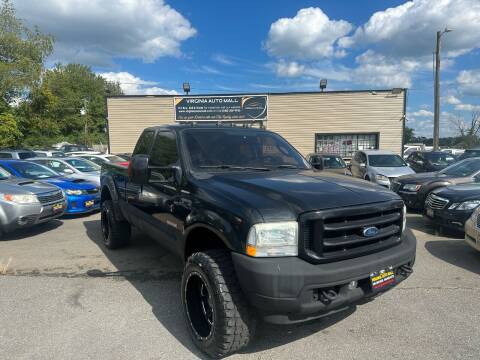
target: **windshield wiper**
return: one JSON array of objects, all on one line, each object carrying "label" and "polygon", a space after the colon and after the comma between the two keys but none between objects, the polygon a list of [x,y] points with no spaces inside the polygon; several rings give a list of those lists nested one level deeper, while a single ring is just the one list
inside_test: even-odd
[{"label": "windshield wiper", "polygon": [[224,169],[241,170],[245,170],[264,171],[270,171],[270,169],[262,167],[248,167],[231,165],[225,164],[220,165],[199,166],[199,168],[214,169]]}]

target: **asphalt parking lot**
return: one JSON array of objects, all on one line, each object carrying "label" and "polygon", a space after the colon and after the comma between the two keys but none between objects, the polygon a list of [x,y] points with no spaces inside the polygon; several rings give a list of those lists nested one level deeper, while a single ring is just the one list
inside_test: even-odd
[{"label": "asphalt parking lot", "polygon": [[[140,232],[135,230],[130,248],[114,251],[107,251],[101,243],[99,213],[84,217],[57,220],[39,227],[9,235],[0,245],[0,357],[6,359],[184,359],[203,358],[190,341],[179,302],[181,263]],[[418,215],[409,215],[408,223],[417,236],[417,260],[414,274],[398,287],[375,300],[350,311],[302,325],[288,326],[261,325],[255,342],[240,354],[233,355],[231,359],[325,359],[479,359],[480,348],[480,254],[471,249],[459,238],[440,236]]]}]

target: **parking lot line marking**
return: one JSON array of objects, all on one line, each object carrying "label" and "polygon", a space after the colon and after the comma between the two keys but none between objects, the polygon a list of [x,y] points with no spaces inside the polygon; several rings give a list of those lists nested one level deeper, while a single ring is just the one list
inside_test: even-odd
[{"label": "parking lot line marking", "polygon": [[10,257],[7,262],[3,269],[2,270],[2,275],[5,275],[9,266],[10,262],[11,264],[12,257]]}]

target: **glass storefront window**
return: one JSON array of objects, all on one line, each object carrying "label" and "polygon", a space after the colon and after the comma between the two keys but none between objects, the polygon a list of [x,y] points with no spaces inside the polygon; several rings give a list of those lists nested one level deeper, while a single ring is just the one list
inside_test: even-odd
[{"label": "glass storefront window", "polygon": [[316,134],[315,139],[315,152],[337,154],[344,158],[351,158],[357,150],[378,149],[378,133],[370,133],[366,134]]}]

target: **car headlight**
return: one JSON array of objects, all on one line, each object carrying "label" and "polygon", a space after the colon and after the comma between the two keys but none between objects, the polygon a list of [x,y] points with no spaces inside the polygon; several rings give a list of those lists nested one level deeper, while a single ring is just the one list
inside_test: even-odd
[{"label": "car headlight", "polygon": [[421,187],[421,185],[417,184],[404,184],[403,186],[403,190],[413,192],[417,192]]},{"label": "car headlight", "polygon": [[39,203],[38,199],[36,195],[30,194],[3,194],[3,196],[4,200],[15,203],[20,204],[34,204]]},{"label": "car headlight", "polygon": [[[480,205],[480,200],[469,200],[471,201],[466,201],[461,203],[456,207],[453,209],[458,210],[472,210],[476,208]],[[449,208],[450,209],[452,209],[452,206],[456,204],[452,204]]]},{"label": "car headlight", "polygon": [[406,228],[407,214],[407,209],[405,204],[403,207],[403,213],[402,230],[402,234]]},{"label": "car headlight", "polygon": [[246,251],[249,256],[258,257],[270,257],[293,256],[298,256],[298,223],[295,221],[290,221],[288,222],[264,223],[256,224],[252,226],[249,232],[247,240],[247,247]]},{"label": "car headlight", "polygon": [[84,194],[84,191],[82,190],[76,190],[68,189],[64,192],[68,195],[80,195]]},{"label": "car headlight", "polygon": [[376,176],[375,174],[375,179],[379,181],[389,181],[389,178],[387,176],[379,174],[377,174]]}]

